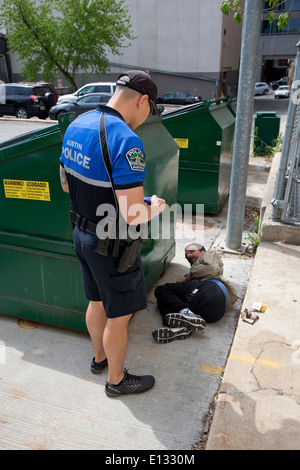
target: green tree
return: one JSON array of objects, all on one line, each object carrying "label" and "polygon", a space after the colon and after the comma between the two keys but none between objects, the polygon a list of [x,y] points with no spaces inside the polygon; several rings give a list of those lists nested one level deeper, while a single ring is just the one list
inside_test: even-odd
[{"label": "green tree", "polygon": [[[277,25],[279,30],[283,28],[288,24],[289,18],[289,13],[287,12],[281,13],[276,15],[276,6],[283,4],[287,1],[285,0],[266,0],[268,7],[262,11],[267,12],[266,18],[271,24],[275,19],[277,15]],[[243,15],[243,11],[240,5],[240,0],[235,0],[231,2],[230,0],[222,0],[220,7],[223,14],[228,15],[232,11],[234,11],[234,21],[239,24],[242,20]]]},{"label": "green tree", "polygon": [[[27,80],[34,81],[39,73],[44,80],[53,80],[54,76],[63,77],[77,90],[75,75],[77,71],[102,74],[109,69],[107,54],[110,50],[114,54],[120,54],[123,47],[128,47],[129,41],[134,39],[131,29],[130,17],[124,0],[40,0],[39,4],[32,0],[0,0],[0,24],[8,29],[7,37],[10,49],[18,54],[21,64],[21,73]],[[127,46],[123,45],[127,39]]]}]

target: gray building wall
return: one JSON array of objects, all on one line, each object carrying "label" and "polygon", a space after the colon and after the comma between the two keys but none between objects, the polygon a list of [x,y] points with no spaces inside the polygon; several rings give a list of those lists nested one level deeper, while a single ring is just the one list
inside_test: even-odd
[{"label": "gray building wall", "polygon": [[[237,82],[241,41],[241,26],[233,24],[233,19],[222,16],[219,0],[187,0],[183,2],[179,0],[149,0],[145,2],[141,0],[128,0],[133,29],[137,38],[128,49],[125,49],[122,56],[109,56],[111,67],[111,73],[121,73],[124,68],[138,67],[149,71],[158,85],[159,94],[174,90],[186,91],[199,95],[204,99],[208,99],[220,94],[222,89],[225,95],[227,91],[227,82],[233,81],[228,90],[234,92]],[[223,66],[225,73],[223,77]]]}]

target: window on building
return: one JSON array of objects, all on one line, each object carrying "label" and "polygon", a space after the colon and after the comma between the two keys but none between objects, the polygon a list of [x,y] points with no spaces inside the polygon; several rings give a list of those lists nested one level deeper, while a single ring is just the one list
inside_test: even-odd
[{"label": "window on building", "polygon": [[288,25],[288,32],[291,33],[299,33],[300,31],[300,19],[298,18],[291,18]]},{"label": "window on building", "polygon": [[277,25],[277,21],[276,19],[271,23],[267,20],[263,19],[261,25],[261,34],[263,35],[274,34],[299,34],[300,30],[300,14],[298,13],[291,14],[290,15],[289,21],[286,27],[279,30]]},{"label": "window on building", "polygon": [[[278,5],[277,5],[275,9],[277,12],[281,12],[294,11],[300,10],[300,0],[286,0],[285,2],[282,0],[280,0]],[[264,10],[270,10],[269,4],[268,1],[265,1],[264,4]]]},{"label": "window on building", "polygon": [[276,8],[281,11],[287,11],[292,10],[290,11],[300,10],[300,0],[287,0],[286,2],[281,5],[280,5]]}]

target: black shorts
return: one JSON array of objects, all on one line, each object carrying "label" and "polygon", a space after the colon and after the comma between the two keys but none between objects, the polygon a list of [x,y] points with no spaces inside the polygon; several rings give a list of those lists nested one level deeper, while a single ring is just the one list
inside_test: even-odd
[{"label": "black shorts", "polygon": [[81,230],[76,226],[73,233],[74,246],[75,251],[80,263],[81,270],[86,297],[92,301],[103,301],[107,318],[114,318],[134,313],[147,307],[147,292],[141,258],[139,255],[133,266],[124,273],[117,272],[118,258],[101,255],[95,252],[97,245],[97,236]]}]

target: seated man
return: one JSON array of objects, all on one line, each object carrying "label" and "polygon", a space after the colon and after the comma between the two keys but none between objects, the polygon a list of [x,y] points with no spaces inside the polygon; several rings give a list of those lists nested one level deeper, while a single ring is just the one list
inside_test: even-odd
[{"label": "seated man", "polygon": [[205,328],[206,323],[212,323],[217,321],[224,316],[225,312],[231,307],[238,297],[234,288],[223,276],[223,263],[220,256],[215,251],[207,252],[203,246],[198,244],[190,244],[185,249],[185,256],[191,266],[190,273],[178,278],[177,283],[169,283],[157,287],[154,293],[157,299],[158,307],[163,318],[163,324],[167,326],[153,331],[152,335],[155,340],[160,343],[170,342],[174,339],[185,339],[189,337],[193,331],[199,331]]}]

